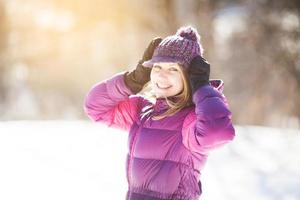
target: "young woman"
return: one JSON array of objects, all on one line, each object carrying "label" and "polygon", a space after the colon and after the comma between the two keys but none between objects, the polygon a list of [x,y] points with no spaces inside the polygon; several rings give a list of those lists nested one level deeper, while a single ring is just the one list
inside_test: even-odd
[{"label": "young woman", "polygon": [[[231,119],[232,115],[225,97],[223,93],[224,83],[221,79],[209,80],[210,65],[203,57],[203,51],[200,41],[200,37],[196,29],[190,25],[178,29],[176,34],[169,36],[164,39],[154,38],[145,51],[143,57],[134,70],[119,73],[110,78],[95,84],[85,97],[84,110],[91,120],[104,123],[111,127],[120,128],[129,132],[128,139],[128,150],[126,168],[128,185],[127,200],[198,200],[202,192],[200,176],[210,151],[227,143],[235,137],[235,131]],[[154,102],[143,96],[138,94],[143,89],[149,87],[154,97]]]}]

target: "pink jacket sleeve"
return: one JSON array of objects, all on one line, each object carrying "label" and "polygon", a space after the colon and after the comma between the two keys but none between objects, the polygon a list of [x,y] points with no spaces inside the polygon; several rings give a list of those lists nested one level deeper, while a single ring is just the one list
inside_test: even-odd
[{"label": "pink jacket sleeve", "polygon": [[90,119],[96,122],[101,122],[106,124],[111,127],[119,128],[125,130],[129,130],[131,126],[138,116],[141,108],[141,103],[143,98],[139,96],[133,96],[129,97],[132,93],[129,88],[125,85],[124,78],[124,71],[115,75],[111,78],[100,82],[94,85],[87,94],[84,100],[84,105],[83,107],[85,112]]},{"label": "pink jacket sleeve", "polygon": [[205,154],[212,150],[222,146],[235,138],[235,130],[232,124],[231,118],[232,114],[228,107],[225,97],[217,96],[210,96],[203,98],[197,97],[197,91],[193,98],[195,105],[195,111],[190,113],[186,118],[184,122],[183,129],[183,142],[185,146],[193,152]]}]

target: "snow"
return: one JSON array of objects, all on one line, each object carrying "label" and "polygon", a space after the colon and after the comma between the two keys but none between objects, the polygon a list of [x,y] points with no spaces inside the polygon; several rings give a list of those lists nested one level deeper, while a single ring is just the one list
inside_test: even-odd
[{"label": "snow", "polygon": [[[0,200],[28,200],[52,199],[61,200],[78,200],[87,199],[91,200],[108,199],[118,200],[125,199],[127,188],[125,165],[125,161],[127,150],[127,133],[117,129],[109,128],[102,124],[85,121],[1,121],[0,125]],[[300,130],[282,129],[254,126],[236,126],[236,137],[234,141],[221,148],[211,152],[206,165],[202,173],[202,185],[203,193],[200,200],[241,200],[300,200],[300,158],[297,153],[300,152]]]}]

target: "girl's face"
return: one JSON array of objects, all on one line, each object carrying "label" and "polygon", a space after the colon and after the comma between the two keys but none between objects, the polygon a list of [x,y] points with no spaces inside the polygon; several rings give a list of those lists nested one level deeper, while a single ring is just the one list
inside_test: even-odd
[{"label": "girl's face", "polygon": [[160,63],[154,63],[152,68],[150,77],[151,79],[151,85],[157,98],[162,97],[168,97],[173,96],[179,93],[183,90],[183,80],[180,69],[179,65],[176,63],[168,62],[170,63],[162,62]]}]

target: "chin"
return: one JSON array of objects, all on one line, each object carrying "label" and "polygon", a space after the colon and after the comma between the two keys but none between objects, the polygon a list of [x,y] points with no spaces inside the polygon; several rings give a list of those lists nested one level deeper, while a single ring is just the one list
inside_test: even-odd
[{"label": "chin", "polygon": [[162,95],[156,94],[156,98],[164,98],[169,97],[174,95],[170,95],[166,94]]},{"label": "chin", "polygon": [[173,91],[169,91],[165,93],[159,92],[155,92],[155,96],[158,98],[167,97],[175,96],[178,92]]}]

